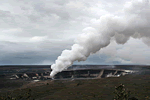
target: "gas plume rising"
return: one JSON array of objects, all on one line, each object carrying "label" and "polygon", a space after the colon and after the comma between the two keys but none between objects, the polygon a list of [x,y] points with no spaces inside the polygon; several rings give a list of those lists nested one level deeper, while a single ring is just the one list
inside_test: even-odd
[{"label": "gas plume rising", "polygon": [[72,65],[74,61],[85,61],[90,54],[93,54],[100,50],[100,49],[109,45],[110,43],[111,38],[113,37],[118,44],[123,44],[127,42],[130,37],[137,38],[142,38],[143,42],[147,44],[148,45],[150,45],[150,5],[149,0],[142,0],[144,1],[138,0],[132,0],[131,2],[127,2],[124,6],[122,10],[122,14],[121,16],[111,15],[105,15],[100,17],[100,19],[93,21],[91,27],[86,27],[88,28],[83,29],[83,33],[79,35],[75,42],[71,48],[71,50],[66,50],[62,51],[62,53],[51,67],[52,71],[50,74],[51,77],[54,77],[55,74],[62,71]]}]

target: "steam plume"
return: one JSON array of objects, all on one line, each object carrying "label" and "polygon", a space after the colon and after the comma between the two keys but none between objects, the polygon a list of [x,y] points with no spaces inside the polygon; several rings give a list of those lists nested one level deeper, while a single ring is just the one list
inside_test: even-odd
[{"label": "steam plume", "polygon": [[93,21],[91,27],[86,27],[88,28],[83,29],[83,33],[79,35],[77,39],[76,38],[75,43],[71,48],[71,50],[64,50],[62,53],[51,67],[52,71],[50,75],[52,77],[59,72],[60,72],[65,69],[72,65],[74,61],[85,61],[89,55],[95,53],[100,50],[100,49],[109,45],[110,44],[110,40],[113,36],[118,44],[123,44],[127,42],[130,37],[137,38],[142,38],[144,43],[145,43],[148,45],[150,45],[150,40],[149,42],[150,36],[150,5],[149,0],[142,0],[144,1],[138,0],[132,0],[131,2],[127,2],[122,10],[122,16],[108,15],[101,16],[100,19]]}]

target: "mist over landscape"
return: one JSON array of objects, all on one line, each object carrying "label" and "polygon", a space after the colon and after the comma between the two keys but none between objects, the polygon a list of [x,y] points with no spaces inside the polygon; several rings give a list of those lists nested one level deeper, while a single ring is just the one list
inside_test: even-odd
[{"label": "mist over landscape", "polygon": [[[78,61],[78,62],[82,61],[86,61],[87,58],[91,55],[95,53],[108,46],[113,41],[114,41],[119,44],[125,44],[131,37],[134,38],[142,39],[144,43],[145,43],[148,47],[150,42],[149,39],[149,28],[150,24],[149,20],[150,8],[149,0],[145,0],[139,1],[132,0],[131,2],[126,2],[121,11],[120,12],[124,15],[118,16],[120,15],[109,14],[103,15],[98,19],[92,20],[92,25],[83,29],[82,34],[78,35],[77,39],[75,39],[75,45],[74,43],[71,47],[71,50],[63,50],[61,55],[59,56],[55,62],[51,67],[52,71],[50,75],[52,77],[58,73],[66,69],[74,63],[74,61]],[[115,53],[114,51],[110,51],[110,52]],[[147,59],[142,58],[145,60]]]}]

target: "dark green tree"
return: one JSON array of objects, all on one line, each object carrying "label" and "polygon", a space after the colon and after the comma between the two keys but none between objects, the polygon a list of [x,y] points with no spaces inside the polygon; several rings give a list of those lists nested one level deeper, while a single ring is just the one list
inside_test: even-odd
[{"label": "dark green tree", "polygon": [[121,84],[117,87],[115,87],[115,90],[114,94],[115,92],[114,100],[129,100],[130,95],[130,91],[126,91],[124,86],[125,85]]}]

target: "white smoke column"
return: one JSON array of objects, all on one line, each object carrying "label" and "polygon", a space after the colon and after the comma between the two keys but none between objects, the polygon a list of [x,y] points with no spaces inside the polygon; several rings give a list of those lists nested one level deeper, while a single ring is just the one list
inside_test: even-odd
[{"label": "white smoke column", "polygon": [[92,27],[89,27],[84,29],[82,35],[81,33],[75,41],[75,43],[72,47],[71,50],[64,50],[62,53],[51,67],[52,71],[50,75],[52,77],[59,72],[60,72],[72,65],[74,61],[85,61],[89,55],[95,53],[100,50],[100,49],[109,45],[111,37],[114,37],[117,43],[122,44],[126,43],[128,39],[132,36],[134,38],[143,38],[144,43],[148,44],[148,46],[150,42],[148,40],[150,37],[150,5],[148,0],[142,0],[144,1],[138,0],[132,0],[131,2],[127,2],[122,10],[123,16],[107,15],[100,17],[100,19],[94,21],[92,25]]}]

